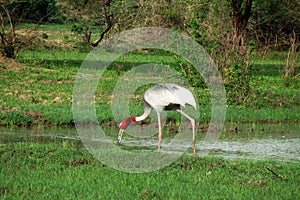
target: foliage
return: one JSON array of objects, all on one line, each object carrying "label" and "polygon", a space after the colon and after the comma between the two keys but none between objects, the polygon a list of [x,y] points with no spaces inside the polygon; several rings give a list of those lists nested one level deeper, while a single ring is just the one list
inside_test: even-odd
[{"label": "foliage", "polygon": [[[244,71],[245,76],[249,65],[248,58],[253,47],[260,46],[263,38],[269,38],[265,43],[265,47],[267,47],[266,43],[284,46],[287,48],[291,46],[290,40],[288,38],[294,31],[296,36],[299,35],[297,31],[297,21],[299,18],[294,8],[299,4],[293,0],[289,0],[284,3],[288,7],[280,6],[279,2],[265,2],[256,1],[251,5],[252,1],[248,0],[230,1],[220,0],[213,2],[205,0],[195,1],[112,1],[77,0],[75,1],[66,0],[57,2],[46,0],[35,0],[26,2],[15,2],[6,4],[9,11],[14,10],[12,21],[22,16],[21,21],[50,22],[54,17],[63,18],[67,18],[72,24],[71,31],[78,36],[77,47],[85,46],[81,50],[89,51],[88,44],[92,43],[96,46],[108,33],[112,34],[135,27],[148,26],[156,26],[172,28],[176,30],[187,32],[198,42],[206,48],[217,61],[221,70],[225,69],[224,76],[238,67],[238,71]],[[15,32],[5,38],[16,38],[6,43],[8,47],[3,51],[11,57],[15,57],[16,53],[8,53],[18,51],[20,44],[27,46],[32,44],[24,42],[24,38],[17,38]],[[250,6],[252,13],[249,26],[247,26],[247,21],[249,17]],[[279,44],[276,38],[287,38]],[[100,33],[96,42],[93,41],[96,33]],[[298,44],[298,38],[296,37],[295,43]],[[282,13],[288,13],[286,17]],[[27,8],[22,11],[23,6]],[[8,33],[12,31],[1,31]],[[284,24],[288,21],[288,25]]]},{"label": "foliage", "polygon": [[257,47],[267,50],[287,50],[290,45],[289,39],[290,35],[294,33],[299,36],[300,34],[300,14],[299,9],[300,5],[299,1],[295,0],[288,0],[284,1],[276,0],[270,1],[258,0],[253,1],[252,15],[250,19],[251,23],[249,27],[249,34],[256,42]]},{"label": "foliage", "polygon": [[284,69],[284,73],[283,77],[287,85],[291,84],[294,80],[300,76],[300,72],[297,73],[296,71],[298,58],[299,58],[299,54],[297,52],[299,48],[300,50],[300,44],[297,40],[297,37],[295,32],[294,31],[292,36],[290,36],[290,43],[291,45],[289,49],[288,54],[286,58],[286,64]]},{"label": "foliage", "polygon": [[59,14],[58,13],[58,9],[55,5],[55,1],[51,0],[29,0],[27,1],[11,1],[8,3],[6,5],[11,12],[12,10],[14,14],[13,16],[13,20],[19,20],[21,24],[22,23],[39,23],[43,22],[52,23],[62,23],[64,19],[57,15]]},{"label": "foliage", "polygon": [[[111,30],[114,24],[115,18],[114,13],[114,9],[118,8],[119,1],[113,5],[111,4],[112,0],[105,0],[99,1],[93,0],[85,1],[81,0],[71,1],[67,0],[65,1],[61,1],[56,4],[62,12],[63,16],[67,18],[67,20],[73,23],[72,31],[80,36],[84,36],[81,39],[86,42],[91,43],[95,46],[97,46],[99,42],[103,39],[106,33]],[[100,31],[99,37],[97,41],[93,42],[92,40],[92,35],[98,32]]]},{"label": "foliage", "polygon": [[187,17],[190,10],[190,7],[196,4],[194,1],[171,1],[167,0],[159,1],[141,0],[137,1],[133,1],[125,0],[123,10],[119,12],[119,16],[117,19],[118,27],[121,31],[123,30],[130,29],[136,27],[149,27],[147,26],[156,27],[160,27],[173,28],[179,30],[184,29],[185,17]]},{"label": "foliage", "polygon": [[52,1],[44,0],[34,0],[32,1],[8,1],[0,2],[0,21],[1,25],[0,36],[0,51],[3,56],[10,58],[15,58],[20,50],[31,45],[33,40],[37,36],[28,32],[28,33],[24,35],[18,33],[16,29],[17,25],[21,23],[28,22],[33,22],[37,24],[46,21],[51,22],[52,17],[54,17],[57,10]]},{"label": "foliage", "polygon": [[1,22],[0,39],[0,51],[2,55],[10,58],[14,58],[20,49],[22,45],[20,40],[15,31],[15,27],[16,25],[12,17],[12,11],[8,9],[8,8],[5,4],[1,4],[0,7],[0,18]]},{"label": "foliage", "polygon": [[250,87],[250,80],[248,74],[250,63],[251,54],[255,47],[254,42],[247,39],[241,29],[223,22],[231,20],[228,14],[232,11],[227,1],[220,1],[218,6],[211,3],[208,3],[200,7],[195,10],[193,18],[189,24],[189,31],[196,39],[200,44],[204,46],[209,53],[214,59],[221,73],[222,73],[228,95],[230,96],[230,100],[238,104],[242,104],[248,101],[252,91]]}]

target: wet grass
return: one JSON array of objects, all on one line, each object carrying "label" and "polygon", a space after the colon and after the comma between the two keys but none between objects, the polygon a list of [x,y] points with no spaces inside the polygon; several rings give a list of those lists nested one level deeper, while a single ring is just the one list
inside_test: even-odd
[{"label": "wet grass", "polygon": [[300,167],[299,163],[290,163],[271,161],[238,160],[230,161],[219,158],[208,157],[202,158],[185,155],[166,168],[148,173],[134,174],[121,172],[104,165],[90,155],[88,151],[78,142],[64,141],[40,142],[29,142],[0,143],[0,152],[1,157],[0,166],[0,196],[4,199],[73,199],[77,198],[90,199],[211,199],[300,199],[299,186]]}]

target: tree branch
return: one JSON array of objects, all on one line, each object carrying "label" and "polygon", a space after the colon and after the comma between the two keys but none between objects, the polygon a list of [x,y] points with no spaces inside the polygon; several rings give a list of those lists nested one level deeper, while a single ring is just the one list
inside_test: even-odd
[{"label": "tree branch", "polygon": [[283,179],[285,179],[283,176],[278,174],[270,168],[268,167],[265,168],[278,178]]},{"label": "tree branch", "polygon": [[102,3],[104,7],[104,15],[106,24],[106,28],[101,32],[99,38],[93,45],[94,47],[98,46],[98,45],[103,39],[106,33],[110,31],[113,26],[113,20],[112,22],[113,16],[112,12],[110,15],[109,9],[110,11],[111,0],[102,0]]}]

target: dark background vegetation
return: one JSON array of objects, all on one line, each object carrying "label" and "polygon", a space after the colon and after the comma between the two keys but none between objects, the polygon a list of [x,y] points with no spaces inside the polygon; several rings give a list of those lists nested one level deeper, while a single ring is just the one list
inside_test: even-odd
[{"label": "dark background vegetation", "polygon": [[[134,1],[126,0],[77,0],[73,1],[67,0],[49,0],[11,1],[1,0],[1,25],[9,25],[9,17],[14,25],[22,23],[72,23],[75,31],[82,33],[86,31],[92,34],[98,34],[107,27],[109,28],[108,34],[122,31],[133,28],[144,26],[157,26],[170,28],[191,34],[201,44],[205,45],[205,40],[212,39],[216,36],[209,31],[218,29],[216,33],[220,37],[229,32],[234,32],[238,35],[244,34],[243,36],[247,41],[251,41],[255,43],[255,47],[266,48],[273,50],[288,50],[290,42],[289,39],[294,34],[299,37],[300,31],[300,22],[299,2],[295,0],[289,0],[285,1],[277,0],[270,1],[258,0],[190,0],[186,1],[176,0],[157,0],[153,1],[141,0]],[[2,35],[4,30],[0,30]]]}]

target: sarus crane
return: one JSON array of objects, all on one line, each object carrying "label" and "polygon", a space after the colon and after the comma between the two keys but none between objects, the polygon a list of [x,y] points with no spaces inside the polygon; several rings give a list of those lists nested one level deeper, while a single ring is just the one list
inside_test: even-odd
[{"label": "sarus crane", "polygon": [[144,104],[144,113],[140,116],[131,116],[126,118],[120,123],[119,127],[120,129],[118,137],[118,143],[121,143],[123,133],[132,121],[136,122],[144,120],[150,114],[152,109],[156,110],[158,121],[158,152],[160,149],[162,138],[162,133],[161,120],[160,113],[165,110],[174,110],[180,113],[190,120],[192,126],[193,146],[193,153],[196,154],[195,135],[195,120],[186,113],[182,111],[181,106],[189,105],[194,107],[196,110],[196,103],[194,95],[187,89],[176,84],[158,84],[153,86],[146,90],[143,96]]}]

